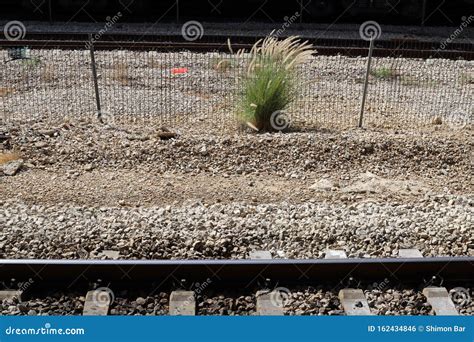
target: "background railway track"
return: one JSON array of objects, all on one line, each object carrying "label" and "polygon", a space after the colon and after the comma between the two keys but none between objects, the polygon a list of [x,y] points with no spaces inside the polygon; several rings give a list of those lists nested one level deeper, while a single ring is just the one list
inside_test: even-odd
[{"label": "background railway track", "polygon": [[[200,52],[218,51],[229,52],[229,41],[234,51],[241,49],[250,49],[254,43],[264,37],[229,36],[206,36],[198,41],[192,42],[187,41],[180,35],[149,35],[127,34],[104,34],[99,41],[94,42],[95,49],[104,50],[122,49],[131,50],[142,50],[173,51],[186,50]],[[392,39],[390,40],[377,40],[374,51],[374,56],[380,57],[431,58],[462,59],[469,60],[474,60],[474,45],[467,43],[451,43],[441,50],[437,42],[414,39]],[[9,47],[28,46],[33,48],[50,49],[84,49],[89,39],[87,34],[79,33],[28,33],[25,39],[17,41],[0,40],[0,47]],[[367,56],[368,42],[361,39],[343,39],[312,38],[308,39],[315,47],[320,55]]]}]

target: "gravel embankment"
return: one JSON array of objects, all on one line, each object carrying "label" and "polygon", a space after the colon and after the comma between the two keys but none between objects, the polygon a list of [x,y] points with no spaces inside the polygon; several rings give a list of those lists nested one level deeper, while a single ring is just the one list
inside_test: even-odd
[{"label": "gravel embankment", "polygon": [[50,206],[30,205],[14,202],[3,202],[0,218],[0,225],[4,228],[0,237],[0,256],[4,258],[40,258],[55,259],[100,258],[103,250],[119,250],[121,258],[134,259],[246,258],[251,250],[271,250],[275,256],[290,258],[321,258],[327,248],[345,249],[349,257],[385,257],[396,256],[398,249],[415,247],[420,249],[425,256],[474,255],[473,199],[465,197],[454,197],[440,202],[438,198],[426,198],[417,203],[406,204],[367,202],[347,204],[311,203],[295,205],[287,203],[254,205],[237,203],[205,205],[197,202],[193,205],[179,207],[139,208],[76,207],[67,204]]},{"label": "gravel embankment", "polygon": [[[454,133],[439,131],[424,133],[407,133],[388,131],[361,131],[276,134],[246,134],[223,136],[200,134],[193,130],[184,132],[175,140],[163,141],[158,138],[156,126],[124,131],[101,126],[87,121],[77,121],[59,126],[43,124],[35,124],[29,127],[4,127],[12,137],[5,145],[5,151],[16,151],[24,161],[23,169],[13,177],[1,177],[0,198],[39,204],[69,203],[81,206],[173,206],[199,201],[207,204],[240,202],[261,204],[285,202],[298,204],[310,201],[335,201],[356,202],[369,199],[396,201],[418,200],[427,195],[472,195],[474,191],[471,160],[473,141],[467,130]],[[367,172],[377,176],[372,180]]]},{"label": "gravel embankment", "polygon": [[351,130],[343,132],[334,131],[284,134],[236,134],[220,136],[201,133],[196,129],[185,130],[176,140],[163,141],[158,138],[159,126],[142,126],[137,129],[118,130],[89,121],[78,121],[57,126],[40,123],[29,126],[4,126],[13,139],[8,143],[36,168],[54,170],[60,167],[69,171],[90,171],[95,168],[106,169],[135,169],[146,166],[158,174],[168,172],[219,174],[224,175],[256,174],[286,176],[307,172],[312,172],[357,173],[369,171],[386,176],[401,175],[421,175],[429,178],[444,175],[456,180],[471,179],[471,155],[474,142],[469,130],[454,132],[425,132],[371,131]]},{"label": "gravel embankment", "polygon": [[471,157],[473,142],[467,131],[422,134],[366,131],[220,136],[183,134],[175,140],[163,141],[156,137],[156,131],[150,127],[139,132],[127,132],[104,128],[87,122],[78,121],[67,126],[55,127],[39,124],[26,128],[8,128],[11,138],[7,143],[24,158],[24,167],[14,176],[0,176],[0,224],[3,229],[0,238],[0,256],[16,258],[100,258],[103,250],[118,250],[121,258],[157,259],[169,258],[244,258],[254,249],[270,250],[281,257],[296,258],[321,257],[327,248],[344,248],[351,257],[395,256],[399,248],[417,247],[426,255],[474,255],[472,162]]}]

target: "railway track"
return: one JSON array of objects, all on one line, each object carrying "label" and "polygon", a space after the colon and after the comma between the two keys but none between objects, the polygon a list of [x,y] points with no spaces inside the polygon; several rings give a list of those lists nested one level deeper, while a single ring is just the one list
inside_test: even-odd
[{"label": "railway track", "polygon": [[[151,261],[123,260],[0,260],[0,280],[14,289],[0,292],[4,299],[21,298],[27,303],[30,298],[39,298],[55,291],[82,292],[84,303],[81,313],[89,315],[106,315],[113,306],[115,294],[128,292],[127,296],[134,298],[143,293],[152,294],[161,293],[161,302],[169,314],[179,314],[194,315],[198,306],[198,312],[206,312],[207,294],[226,292],[234,292],[249,301],[254,301],[254,306],[250,305],[252,314],[269,315],[284,315],[285,305],[291,296],[292,289],[312,288],[316,287],[339,293],[333,306],[341,308],[341,314],[353,315],[372,314],[370,300],[366,295],[368,289],[384,292],[387,287],[411,288],[422,293],[434,312],[439,315],[458,315],[458,304],[466,304],[470,297],[469,289],[460,294],[459,289],[472,288],[474,284],[474,257],[443,257],[437,258],[401,257],[385,259],[351,259],[343,258],[307,260],[264,259],[234,260],[155,260]],[[142,298],[132,301],[151,304],[151,297],[145,295],[146,300]],[[459,294],[466,303],[459,303]],[[17,299],[16,304],[21,305],[21,301]],[[452,290],[457,297],[452,298]]]},{"label": "railway track", "polygon": [[[123,49],[132,50],[145,50],[172,51],[187,50],[201,52],[217,51],[228,52],[228,40],[232,43],[233,50],[244,49],[250,49],[254,43],[263,37],[233,36],[224,36],[210,35],[193,42],[186,41],[181,35],[166,35],[104,34],[94,44],[95,48],[101,50]],[[377,40],[375,44],[374,56],[383,57],[430,58],[440,58],[474,60],[474,45],[466,43],[451,43],[441,50],[438,42],[421,41],[416,39],[393,39],[391,40]],[[83,49],[89,39],[87,34],[81,33],[28,33],[25,39],[16,41],[0,40],[0,47],[7,47],[28,46],[32,48],[53,49]],[[319,55],[367,56],[368,42],[361,39],[345,39],[309,38],[308,40],[316,47]]]}]

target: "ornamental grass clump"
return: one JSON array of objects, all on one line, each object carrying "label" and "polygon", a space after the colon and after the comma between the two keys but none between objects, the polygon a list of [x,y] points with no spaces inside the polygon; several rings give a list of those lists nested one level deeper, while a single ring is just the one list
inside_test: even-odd
[{"label": "ornamental grass clump", "polygon": [[[242,92],[239,98],[237,106],[238,116],[242,123],[258,131],[280,131],[288,128],[289,122],[284,112],[293,101],[297,98],[299,85],[297,75],[297,67],[308,61],[315,52],[311,44],[307,42],[301,42],[298,37],[290,37],[283,40],[271,36],[259,41],[254,45],[249,54],[250,61],[247,69],[243,77]],[[245,51],[239,51],[238,56],[244,57]]]}]

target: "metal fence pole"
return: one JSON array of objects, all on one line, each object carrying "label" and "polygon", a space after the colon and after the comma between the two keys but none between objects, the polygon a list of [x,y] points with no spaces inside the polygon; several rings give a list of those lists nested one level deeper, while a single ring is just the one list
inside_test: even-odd
[{"label": "metal fence pole", "polygon": [[89,34],[89,45],[91,61],[91,66],[94,84],[96,100],[97,110],[97,116],[100,122],[103,123],[102,117],[101,106],[99,89],[98,82],[97,74],[95,57],[94,44],[92,37],[92,34]]},{"label": "metal fence pole", "polygon": [[305,0],[299,0],[300,6],[300,24],[302,24],[303,20],[303,14],[304,8],[303,1]]},{"label": "metal fence pole", "polygon": [[48,15],[49,23],[52,24],[53,22],[52,11],[52,7],[51,0],[48,0]]},{"label": "metal fence pole", "polygon": [[371,68],[371,64],[374,46],[374,45],[375,38],[370,39],[370,40],[369,52],[368,56],[366,73],[363,91],[361,105],[359,119],[358,127],[361,128],[363,125],[363,121],[365,105],[367,94],[369,79]]},{"label": "metal fence pole", "polygon": [[180,23],[180,15],[179,8],[180,10],[179,5],[179,0],[176,0],[175,4],[176,6],[176,24],[179,25]]},{"label": "metal fence pole", "polygon": [[427,1],[428,0],[423,0],[422,6],[421,21],[421,25],[422,27],[425,26],[426,13]]}]

